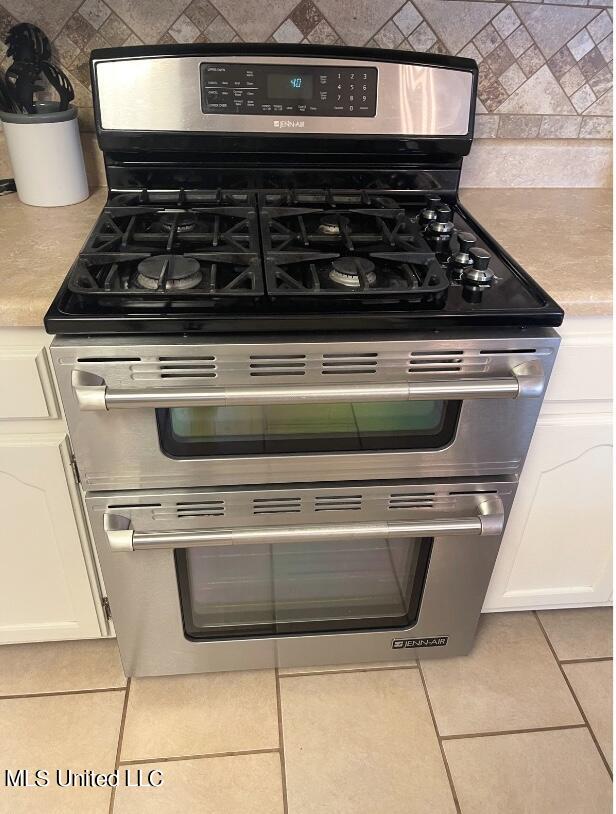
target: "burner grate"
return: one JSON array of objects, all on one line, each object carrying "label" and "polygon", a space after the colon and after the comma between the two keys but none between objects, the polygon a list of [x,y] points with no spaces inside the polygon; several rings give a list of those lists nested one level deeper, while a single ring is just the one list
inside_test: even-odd
[{"label": "burner grate", "polygon": [[315,204],[329,207],[346,206],[356,206],[369,207],[373,209],[384,209],[399,208],[413,205],[420,206],[425,198],[424,194],[402,193],[395,191],[391,192],[387,189],[355,188],[334,188],[330,187],[312,188],[290,188],[272,190],[260,194],[259,198],[262,205],[269,206],[290,207]]},{"label": "burner grate", "polygon": [[362,208],[336,209],[268,207],[261,210],[261,226],[265,251],[300,251],[308,249],[342,249],[351,252],[357,249],[406,250],[412,249],[430,251],[417,224],[406,215],[404,209],[393,207],[380,209]]},{"label": "burner grate", "polygon": [[113,251],[141,253],[151,251],[182,253],[188,251],[219,251],[258,252],[256,213],[251,207],[216,207],[160,208],[143,206],[105,207],[85,246],[82,255]]},{"label": "burner grate", "polygon": [[270,252],[266,258],[265,268],[267,291],[271,297],[358,298],[386,298],[439,305],[449,285],[448,276],[432,252],[373,252],[359,255],[343,256],[337,253],[298,253]]},{"label": "burner grate", "polygon": [[246,206],[253,205],[253,194],[246,190],[232,190],[217,188],[208,190],[200,189],[150,190],[145,187],[137,190],[119,191],[111,192],[109,200],[109,206],[164,205],[178,207],[182,207],[194,205],[227,205]]},{"label": "burner grate", "polygon": [[137,297],[145,300],[175,297],[190,298],[233,297],[259,296],[264,292],[260,258],[244,254],[192,253],[176,255],[149,253],[101,253],[90,256],[82,254],[71,271],[68,283],[69,290],[76,294],[87,295],[102,295],[106,297]]}]

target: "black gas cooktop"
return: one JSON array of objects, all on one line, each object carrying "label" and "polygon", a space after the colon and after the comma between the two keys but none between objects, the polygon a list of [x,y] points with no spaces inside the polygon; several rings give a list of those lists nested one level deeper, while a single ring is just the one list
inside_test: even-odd
[{"label": "black gas cooktop", "polygon": [[113,192],[45,318],[48,332],[78,334],[297,331],[311,330],[420,329],[460,326],[525,325],[558,326],[564,312],[481,228],[452,196],[396,189],[322,188],[133,190]]}]

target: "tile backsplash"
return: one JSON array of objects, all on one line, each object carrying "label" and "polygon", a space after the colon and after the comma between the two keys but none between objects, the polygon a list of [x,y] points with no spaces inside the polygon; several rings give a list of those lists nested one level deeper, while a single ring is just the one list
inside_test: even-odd
[{"label": "tile backsplash", "polygon": [[[14,23],[25,20],[39,25],[52,41],[56,57],[73,82],[83,130],[93,130],[88,60],[92,48],[162,42],[279,42],[359,45],[457,54],[474,58],[480,66],[476,137],[486,139],[604,139],[612,136],[612,0],[569,0],[502,3],[485,0],[214,0],[0,0],[0,40]],[[0,45],[0,66],[6,67],[5,46]]]}]

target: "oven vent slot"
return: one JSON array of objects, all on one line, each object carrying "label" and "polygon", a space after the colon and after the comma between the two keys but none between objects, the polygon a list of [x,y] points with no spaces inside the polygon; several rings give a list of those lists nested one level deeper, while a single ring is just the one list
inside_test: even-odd
[{"label": "oven vent slot", "polygon": [[520,349],[512,348],[502,349],[483,349],[479,351],[480,355],[526,355],[535,354],[537,351],[533,348]]},{"label": "oven vent slot", "polygon": [[378,353],[333,353],[329,354],[323,354],[321,372],[324,375],[374,374],[377,372],[378,358]]},{"label": "oven vent slot", "polygon": [[132,363],[141,361],[139,357],[78,357],[76,361],[84,363],[123,363],[130,362]]},{"label": "oven vent slot", "polygon": [[315,497],[314,508],[314,512],[327,511],[352,511],[361,510],[362,506],[362,495],[323,495]]},{"label": "oven vent slot", "polygon": [[224,500],[211,500],[213,501],[193,502],[188,501],[184,502],[177,502],[175,505],[175,513],[178,518],[199,517],[205,517],[209,516],[218,517],[225,515],[225,504]]},{"label": "oven vent slot", "polygon": [[435,493],[392,493],[389,497],[388,510],[402,509],[425,508],[434,508]]},{"label": "oven vent slot", "polygon": [[450,491],[448,495],[455,496],[467,496],[489,494],[498,494],[497,490],[485,490],[477,489],[479,490],[459,491]]},{"label": "oven vent slot", "polygon": [[161,507],[161,503],[144,503],[140,504],[108,504],[107,509],[124,509],[139,510],[147,508],[152,508]]},{"label": "oven vent slot", "polygon": [[452,350],[450,351],[415,351],[411,353],[409,364],[409,374],[459,373],[462,368],[464,354],[464,350]]},{"label": "oven vent slot", "polygon": [[216,356],[185,357],[170,357],[160,357],[155,361],[131,365],[132,379],[138,381],[173,379],[215,378],[217,374]]},{"label": "oven vent slot", "polygon": [[301,376],[306,374],[306,356],[303,354],[280,354],[275,356],[259,355],[250,355],[249,362],[250,376]]},{"label": "oven vent slot", "polygon": [[264,514],[273,514],[296,513],[301,512],[302,506],[301,496],[291,496],[289,497],[259,498],[254,498],[253,503],[253,514],[257,515]]}]

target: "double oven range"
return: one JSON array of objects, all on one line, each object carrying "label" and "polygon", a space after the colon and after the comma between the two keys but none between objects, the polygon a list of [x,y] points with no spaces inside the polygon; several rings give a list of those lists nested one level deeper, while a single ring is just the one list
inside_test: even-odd
[{"label": "double oven range", "polygon": [[92,52],[92,75],[98,140],[104,153],[109,190],[107,203],[46,316],[56,373],[125,671],[132,676],[450,656],[468,653],[556,352],[562,311],[462,207],[457,195],[462,159],[470,150],[478,68],[472,60],[404,52],[309,46],[208,45],[125,48]]}]

